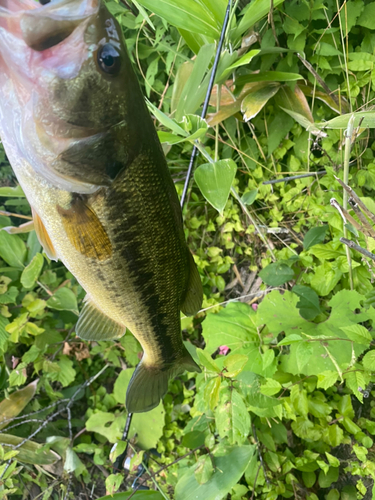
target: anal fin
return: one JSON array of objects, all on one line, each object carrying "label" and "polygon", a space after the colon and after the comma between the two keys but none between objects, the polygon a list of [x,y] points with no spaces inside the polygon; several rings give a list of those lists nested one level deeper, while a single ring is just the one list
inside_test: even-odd
[{"label": "anal fin", "polygon": [[37,213],[32,209],[33,220],[34,224],[34,228],[41,244],[46,254],[50,260],[58,261],[57,255],[51,240],[45,227],[42,221]]},{"label": "anal fin", "polygon": [[103,341],[120,338],[125,334],[126,328],[113,320],[99,310],[88,297],[85,302],[76,325],[76,333],[80,338],[84,340]]},{"label": "anal fin", "polygon": [[201,280],[195,263],[191,252],[187,249],[188,254],[189,272],[188,282],[185,296],[183,302],[181,306],[181,311],[187,316],[191,316],[196,314],[200,309],[202,304],[203,298],[203,290]]},{"label": "anal fin", "polygon": [[70,209],[64,209],[58,205],[57,209],[62,219],[64,228],[70,241],[79,252],[87,257],[101,261],[108,259],[112,254],[112,248],[110,240],[102,224],[95,213],[85,202],[82,198],[77,197],[72,200]]}]

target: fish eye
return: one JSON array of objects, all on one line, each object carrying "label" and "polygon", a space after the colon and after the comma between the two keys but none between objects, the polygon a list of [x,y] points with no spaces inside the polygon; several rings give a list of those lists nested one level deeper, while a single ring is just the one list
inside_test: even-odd
[{"label": "fish eye", "polygon": [[111,43],[107,43],[101,47],[98,52],[98,62],[101,69],[106,73],[112,75],[117,75],[121,68],[121,58],[115,47]]}]

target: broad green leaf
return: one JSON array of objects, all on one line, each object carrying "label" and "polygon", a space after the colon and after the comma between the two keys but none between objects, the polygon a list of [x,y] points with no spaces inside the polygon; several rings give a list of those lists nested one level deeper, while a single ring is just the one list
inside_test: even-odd
[{"label": "broad green leaf", "polygon": [[362,361],[363,365],[363,367],[367,370],[371,371],[375,371],[375,350],[374,350],[365,354]]},{"label": "broad green leaf", "polygon": [[17,187],[0,187],[0,197],[18,197],[25,198],[25,195],[20,185],[15,186]]},{"label": "broad green leaf", "polygon": [[282,106],[280,106],[281,109],[288,114],[298,123],[303,127],[309,132],[320,137],[325,137],[328,135],[324,132],[319,127],[319,126],[307,119],[305,115],[302,114],[289,109],[287,109]]},{"label": "broad green leaf", "polygon": [[237,61],[226,68],[217,80],[219,81],[223,80],[233,71],[237,68],[242,66],[247,65],[252,61],[252,59],[260,53],[260,50],[251,50],[238,59]]},{"label": "broad green leaf", "polygon": [[311,320],[315,318],[321,311],[319,302],[319,298],[315,291],[309,287],[301,285],[296,285],[292,288],[292,292],[298,295],[301,298],[297,304],[298,308],[302,317],[307,320]]},{"label": "broad green leaf", "polygon": [[267,285],[275,287],[279,286],[293,279],[295,273],[288,265],[282,262],[276,262],[268,265],[267,267],[260,271],[259,276]]},{"label": "broad green leaf", "polygon": [[[42,450],[43,445],[30,441],[26,441],[18,450],[19,452],[17,456],[17,460],[22,463],[23,462],[35,465],[52,465],[60,459],[60,456],[52,450]],[[8,434],[0,433],[0,445],[2,445],[7,452],[11,447],[19,445],[24,439],[24,438]]]},{"label": "broad green leaf", "polygon": [[275,100],[278,105],[283,108],[284,111],[288,110],[301,115],[312,124],[314,121],[311,111],[305,96],[296,83],[293,91],[288,85],[282,86],[279,91],[275,97]]},{"label": "broad green leaf", "polygon": [[205,135],[208,128],[208,125],[206,121],[200,117],[192,114],[187,114],[189,115],[184,115],[183,119],[179,123],[180,125],[185,131],[188,135],[187,138],[189,141],[193,141]]},{"label": "broad green leaf", "polygon": [[[240,38],[242,34],[249,30],[253,26],[261,19],[269,13],[270,7],[270,3],[266,0],[253,0],[248,7],[233,35],[233,40]],[[273,4],[274,8],[283,3],[283,0],[275,0]]]},{"label": "broad green leaf", "polygon": [[174,132],[178,136],[187,137],[189,134],[174,120],[170,118],[164,113],[155,106],[154,104],[147,100],[147,105],[149,110],[156,118],[160,123],[166,127]]},{"label": "broad green leaf", "polygon": [[279,342],[277,345],[280,346],[286,345],[290,345],[294,343],[298,343],[304,340],[304,337],[300,336],[302,335],[294,334],[292,333]]},{"label": "broad green leaf", "polygon": [[362,13],[357,21],[357,24],[364,27],[372,30],[375,29],[375,5],[371,2],[365,6]]},{"label": "broad green leaf", "polygon": [[338,378],[338,373],[330,370],[329,370],[319,373],[318,375],[318,379],[317,386],[319,388],[327,389],[335,384]]},{"label": "broad green leaf", "polygon": [[206,369],[212,372],[216,373],[220,373],[221,371],[219,367],[215,361],[212,358],[207,351],[203,351],[203,350],[198,348],[196,351],[200,362]]},{"label": "broad green leaf", "polygon": [[189,60],[180,65],[177,71],[172,91],[171,106],[171,113],[175,113],[177,109],[179,101],[180,101],[182,92],[184,88],[187,81],[190,77],[194,67],[194,62]]},{"label": "broad green leaf", "polygon": [[355,324],[357,325],[353,325],[342,327],[340,328],[346,335],[349,339],[359,344],[363,344],[364,345],[369,346],[372,340],[372,337],[369,331],[365,327]]},{"label": "broad green leaf", "polygon": [[248,360],[248,356],[243,355],[239,354],[231,354],[225,358],[223,365],[227,370],[227,372],[224,371],[223,374],[226,377],[232,378],[237,376],[244,368]]},{"label": "broad green leaf", "polygon": [[261,393],[266,396],[272,396],[278,393],[282,388],[281,384],[277,381],[273,379],[269,378],[267,378],[265,383],[262,383],[260,390]]},{"label": "broad green leaf", "polygon": [[281,82],[292,81],[303,80],[303,76],[295,73],[282,72],[278,71],[259,71],[261,72],[245,75],[239,76],[236,80],[236,86],[240,87],[245,84],[257,82]]},{"label": "broad green leaf", "polygon": [[296,354],[297,364],[300,372],[302,372],[304,366],[308,363],[312,356],[313,352],[313,347],[311,343],[307,341],[303,341],[298,344],[296,350]]},{"label": "broad green leaf", "polygon": [[310,286],[321,296],[327,296],[334,288],[340,280],[343,273],[336,266],[334,262],[332,263],[324,260],[323,264],[315,268],[315,273],[312,278],[310,282]]},{"label": "broad green leaf", "polygon": [[250,430],[250,417],[245,404],[239,393],[234,389],[227,389],[221,399],[215,413],[216,426],[220,436],[223,438],[227,436],[230,444],[236,443],[241,444],[244,442]]},{"label": "broad green leaf", "polygon": [[375,111],[364,111],[362,112],[357,112],[345,114],[334,118],[325,122],[315,123],[318,128],[325,129],[347,129],[349,121],[354,114],[354,119],[353,128],[358,127],[361,122],[361,128],[375,128]]},{"label": "broad green leaf", "polygon": [[258,189],[254,189],[250,191],[249,191],[242,196],[241,199],[244,204],[249,206],[252,205],[256,198],[258,194]]},{"label": "broad green leaf", "polygon": [[195,33],[208,36],[214,38],[218,38],[221,26],[215,19],[211,12],[206,8],[196,1],[192,0],[138,0],[139,3],[167,21],[169,23],[179,28]]},{"label": "broad green leaf", "polygon": [[306,251],[307,250],[313,246],[318,244],[319,243],[323,243],[321,242],[325,239],[328,227],[327,225],[323,226],[313,227],[307,231],[303,240],[303,247]]},{"label": "broad green leaf", "polygon": [[47,300],[47,304],[51,309],[60,310],[66,310],[74,312],[78,314],[78,310],[77,299],[74,293],[69,288],[64,287],[56,290],[51,298]]},{"label": "broad green leaf", "polygon": [[194,474],[196,481],[200,484],[205,484],[212,476],[214,470],[212,461],[210,455],[206,455],[199,457]]},{"label": "broad green leaf", "polygon": [[122,474],[118,473],[116,474],[111,474],[105,479],[106,491],[108,492],[112,495],[117,491],[123,482],[124,478]]},{"label": "broad green leaf", "polygon": [[225,455],[214,455],[214,461],[216,468],[211,478],[205,484],[201,485],[198,483],[194,475],[195,465],[188,470],[179,480],[176,486],[175,493],[175,499],[180,500],[195,499],[195,498],[207,500],[220,500],[226,497],[230,490],[241,478],[255,450],[255,445],[236,447],[227,447]]},{"label": "broad green leaf", "polygon": [[213,411],[214,411],[219,401],[221,384],[222,378],[219,376],[213,378],[207,382],[204,393],[205,400],[208,407]]},{"label": "broad green leaf", "polygon": [[78,473],[79,473],[79,469],[85,470],[85,467],[76,453],[70,446],[66,449],[65,461],[64,466],[64,470],[68,473],[76,471]]},{"label": "broad green leaf", "polygon": [[278,83],[273,82],[268,84],[249,92],[243,100],[241,104],[241,112],[243,113],[243,117],[246,122],[250,120],[256,116],[273,96],[277,93],[280,87]]},{"label": "broad green leaf", "polygon": [[41,272],[43,267],[44,261],[43,254],[37,253],[23,271],[20,278],[22,285],[26,288],[31,288],[33,287]]},{"label": "broad green leaf", "polygon": [[[132,437],[137,434],[137,445],[142,449],[150,449],[155,447],[163,434],[163,428],[165,424],[165,412],[162,402],[159,406],[148,412],[144,413],[137,413],[133,415],[132,421],[129,433],[129,437]],[[121,371],[114,384],[113,394],[118,403],[125,405],[126,391],[131,378],[134,372],[134,368],[129,368]]]},{"label": "broad green leaf", "polygon": [[228,159],[200,165],[195,171],[194,178],[203,195],[206,199],[214,208],[220,212],[224,210],[237,169],[236,165],[233,160]]},{"label": "broad green leaf", "polygon": [[25,244],[19,236],[15,235],[9,235],[6,231],[0,230],[0,256],[6,263],[15,268],[19,269],[23,269],[25,260],[26,259],[27,251]]},{"label": "broad green leaf", "polygon": [[36,388],[38,381],[38,379],[23,388],[14,392],[6,399],[2,400],[0,404],[0,430],[10,423],[1,423],[19,415],[31,400],[35,394]]}]

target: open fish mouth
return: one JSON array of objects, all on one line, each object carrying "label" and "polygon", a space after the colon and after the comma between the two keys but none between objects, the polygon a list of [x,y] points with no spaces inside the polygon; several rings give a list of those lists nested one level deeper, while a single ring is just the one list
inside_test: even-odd
[{"label": "open fish mouth", "polygon": [[98,0],[56,0],[43,5],[39,4],[33,0],[0,0],[0,27],[24,40],[27,46],[38,51],[42,51],[52,47],[70,36],[76,27],[89,17],[97,13],[99,6]]}]

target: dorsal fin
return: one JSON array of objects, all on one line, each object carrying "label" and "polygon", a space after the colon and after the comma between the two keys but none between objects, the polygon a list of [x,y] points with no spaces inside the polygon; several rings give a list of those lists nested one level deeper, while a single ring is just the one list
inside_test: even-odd
[{"label": "dorsal fin", "polygon": [[79,252],[87,257],[101,261],[108,259],[112,254],[112,246],[108,236],[102,224],[95,213],[85,202],[83,198],[77,196],[73,198],[70,209],[65,209],[57,205],[57,210],[61,217],[64,228],[70,241]]}]

